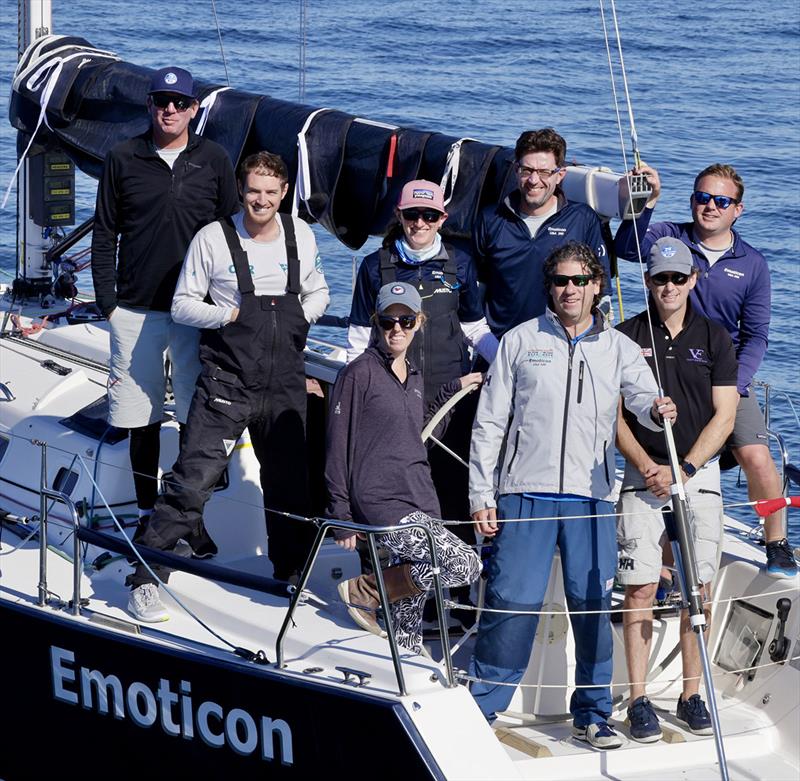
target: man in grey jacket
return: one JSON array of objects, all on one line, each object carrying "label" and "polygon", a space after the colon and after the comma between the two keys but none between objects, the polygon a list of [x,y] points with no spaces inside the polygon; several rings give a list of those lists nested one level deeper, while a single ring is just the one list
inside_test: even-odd
[{"label": "man in grey jacket", "polygon": [[659,431],[661,418],[676,419],[676,409],[670,398],[658,398],[657,385],[638,345],[619,332],[609,328],[596,309],[606,283],[602,266],[589,245],[571,242],[555,250],[544,264],[544,280],[551,301],[545,314],[511,329],[502,339],[496,359],[487,375],[473,428],[470,461],[470,510],[479,532],[495,540],[487,571],[486,599],[471,667],[473,696],[489,721],[508,706],[528,663],[556,546],[560,549],[565,589],[576,645],[575,691],[570,704],[574,736],[600,749],[618,748],[622,740],[606,722],[611,714],[612,641],[609,612],[617,555],[612,498],[614,487],[614,447],[619,397],[642,425]]}]

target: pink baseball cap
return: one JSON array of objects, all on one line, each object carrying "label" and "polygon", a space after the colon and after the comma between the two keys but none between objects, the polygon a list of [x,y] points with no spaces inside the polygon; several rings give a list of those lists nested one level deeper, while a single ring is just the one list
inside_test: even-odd
[{"label": "pink baseball cap", "polygon": [[444,205],[444,195],[440,186],[427,180],[413,180],[404,185],[397,207],[401,210],[409,208],[428,208],[436,210],[442,213],[446,213]]}]

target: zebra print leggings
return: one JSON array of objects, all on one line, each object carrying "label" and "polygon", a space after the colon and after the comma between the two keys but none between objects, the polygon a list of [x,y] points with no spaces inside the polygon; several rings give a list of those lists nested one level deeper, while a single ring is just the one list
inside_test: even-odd
[{"label": "zebra print leggings", "polygon": [[[422,646],[422,615],[427,592],[433,585],[433,572],[430,560],[428,538],[420,529],[400,530],[376,537],[376,542],[390,551],[392,555],[392,564],[411,563],[410,573],[412,580],[423,591],[412,597],[408,597],[392,604],[392,618],[397,644],[419,654]],[[421,511],[414,511],[400,520],[399,525],[415,523],[425,525],[431,530],[436,548],[442,586],[453,587],[469,585],[479,577],[482,565],[479,555],[440,523]]]}]

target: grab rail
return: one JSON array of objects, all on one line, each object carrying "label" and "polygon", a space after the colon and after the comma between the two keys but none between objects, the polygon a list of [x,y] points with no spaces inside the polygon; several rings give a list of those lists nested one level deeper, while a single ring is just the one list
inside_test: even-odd
[{"label": "grab rail", "polygon": [[63,492],[53,490],[47,487],[47,462],[46,457],[47,443],[39,440],[33,440],[33,444],[41,446],[40,498],[39,561],[38,603],[41,608],[46,605],[49,594],[47,583],[47,526],[49,509],[47,499],[59,501],[66,505],[73,522],[73,597],[71,605],[72,615],[79,616],[81,603],[80,588],[80,579],[82,571],[82,557],[78,533],[80,528],[79,517],[75,503]]},{"label": "grab rail", "polygon": [[293,621],[293,615],[312,570],[327,532],[331,528],[344,529],[362,534],[367,537],[370,559],[374,572],[400,695],[405,696],[407,692],[398,648],[392,625],[391,613],[375,541],[376,535],[391,533],[400,528],[405,530],[420,529],[427,539],[431,556],[431,564],[434,580],[434,594],[437,608],[439,629],[446,675],[446,688],[452,688],[456,686],[445,621],[444,604],[437,553],[432,533],[428,527],[419,523],[404,524],[400,527],[396,526],[373,526],[344,521],[328,519],[320,519],[319,528],[311,551],[302,572],[300,580],[291,599],[288,610],[276,642],[276,667],[281,668],[285,667],[283,648],[283,641],[289,626]]}]

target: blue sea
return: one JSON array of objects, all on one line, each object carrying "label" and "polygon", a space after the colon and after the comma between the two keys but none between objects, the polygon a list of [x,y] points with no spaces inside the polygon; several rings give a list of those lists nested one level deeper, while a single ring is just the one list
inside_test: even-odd
[{"label": "blue sea", "polygon": [[[250,2],[215,1],[231,86],[290,100],[300,98],[300,40],[305,40],[305,103],[339,109],[369,118],[512,146],[523,129],[553,126],[568,140],[570,160],[624,170],[623,148],[631,161],[626,107],[620,104],[625,126],[621,137],[616,118],[599,3],[577,0],[522,3],[505,0],[398,0],[389,4],[366,0],[307,0],[305,34],[301,33],[301,1]],[[713,161],[732,163],[744,177],[746,209],[737,226],[746,240],[764,252],[772,268],[773,312],[770,349],[758,377],[773,387],[772,427],[785,435],[793,462],[800,463],[800,411],[797,326],[800,285],[800,5],[794,0],[755,4],[748,0],[708,3],[680,0],[664,3],[621,0],[616,4],[631,100],[642,158],[661,171],[664,191],[655,216],[665,219],[687,219],[694,174]],[[53,33],[81,36],[129,61],[155,68],[170,64],[184,66],[203,79],[227,83],[211,1],[53,0]],[[318,229],[318,240],[333,293],[330,313],[348,314],[354,254],[360,259],[375,242],[354,253]],[[16,58],[16,3],[6,0],[0,6],[0,80],[7,85],[0,100],[4,117]],[[0,270],[14,268],[15,214],[13,200],[0,215]],[[640,311],[645,305],[637,268],[623,263],[622,284],[626,315]],[[15,167],[15,133],[6,121],[0,125],[0,182],[4,189]],[[86,178],[79,181],[78,221],[91,214],[95,185]],[[735,470],[725,475],[725,501],[747,501]],[[800,511],[789,517],[794,544],[800,544]],[[606,20],[612,25],[610,2],[605,0]]]}]

